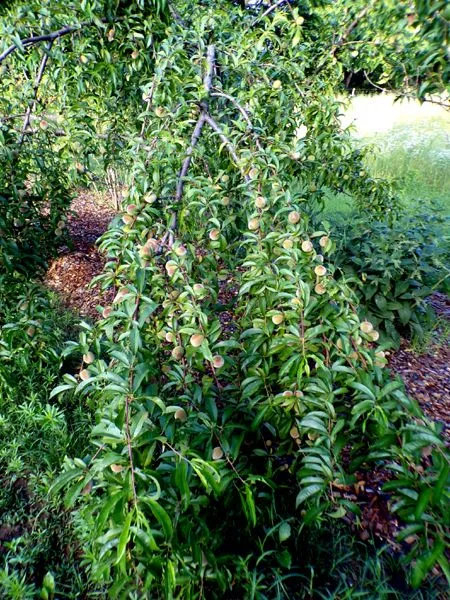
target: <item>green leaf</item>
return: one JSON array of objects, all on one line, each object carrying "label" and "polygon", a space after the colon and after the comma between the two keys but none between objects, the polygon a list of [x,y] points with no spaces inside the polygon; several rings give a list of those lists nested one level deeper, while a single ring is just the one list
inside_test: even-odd
[{"label": "green leaf", "polygon": [[314,484],[316,485],[311,485],[301,490],[298,494],[296,498],[296,507],[323,491],[324,487],[323,485]]},{"label": "green leaf", "polygon": [[157,502],[151,498],[147,497],[143,498],[143,501],[148,505],[153,514],[160,524],[163,530],[165,536],[167,540],[170,540],[173,534],[173,529],[172,522],[168,514],[162,506]]},{"label": "green leaf", "polygon": [[278,530],[279,534],[279,540],[281,543],[287,540],[291,535],[291,527],[289,523],[285,522],[283,523],[282,523]]}]

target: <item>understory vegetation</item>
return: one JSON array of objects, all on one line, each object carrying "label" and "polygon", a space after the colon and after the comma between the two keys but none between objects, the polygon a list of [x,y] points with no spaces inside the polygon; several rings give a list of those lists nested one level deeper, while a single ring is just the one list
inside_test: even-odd
[{"label": "understory vegetation", "polygon": [[[341,123],[343,82],[351,70],[420,101],[444,92],[448,79],[447,47],[450,16],[445,2],[383,2],[381,7],[361,1],[256,3],[250,8],[241,2],[87,1],[76,3],[8,1],[1,9],[0,184],[0,594],[6,598],[236,598],[266,600],[289,598],[441,598],[450,583],[449,548],[450,457],[437,423],[429,420],[388,369],[388,353],[403,337],[422,340],[436,321],[426,300],[433,290],[448,292],[450,186],[445,166],[446,116],[441,133],[412,148],[395,129],[378,139],[378,154],[366,140],[355,140]],[[98,307],[98,320],[80,321],[41,283],[48,259],[68,243],[67,214],[77,187],[106,180],[119,192],[119,213],[98,243],[107,264],[93,282],[114,293],[112,304]]]}]

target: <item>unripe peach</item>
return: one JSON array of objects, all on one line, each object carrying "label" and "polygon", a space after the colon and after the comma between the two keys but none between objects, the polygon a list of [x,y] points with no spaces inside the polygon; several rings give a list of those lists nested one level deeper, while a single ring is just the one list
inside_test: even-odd
[{"label": "unripe peach", "polygon": [[326,291],[326,289],[323,284],[319,283],[315,286],[315,292],[319,295],[323,295]]},{"label": "unripe peach", "polygon": [[132,215],[136,212],[137,208],[138,208],[136,204],[129,204],[126,208],[126,212],[131,215]]},{"label": "unripe peach", "polygon": [[149,204],[153,204],[157,199],[157,197],[155,193],[147,193],[143,198],[144,202],[148,203]]},{"label": "unripe peach", "polygon": [[378,340],[380,336],[378,331],[374,330],[369,333],[369,336],[374,342]]},{"label": "unripe peach", "polygon": [[253,218],[249,220],[248,225],[248,229],[253,231],[258,229],[259,227],[259,219],[255,218]]},{"label": "unripe peach", "polygon": [[26,332],[29,337],[33,337],[36,331],[36,328],[33,326],[29,326],[26,331]]},{"label": "unripe peach", "polygon": [[290,390],[287,390],[282,393],[283,398],[284,397],[291,397],[295,394]]},{"label": "unripe peach", "polygon": [[201,334],[195,334],[190,337],[190,342],[192,346],[196,348],[200,346],[204,340],[204,336]]},{"label": "unripe peach", "polygon": [[199,294],[203,293],[204,289],[205,289],[203,285],[201,284],[194,284],[193,286],[193,290],[195,294],[199,295]]},{"label": "unripe peach", "polygon": [[212,458],[215,460],[219,460],[224,457],[224,453],[221,447],[219,446],[218,446],[214,448],[212,454]]},{"label": "unripe peach", "polygon": [[220,235],[220,230],[218,229],[212,229],[209,233],[209,238],[213,241],[215,241],[219,239]]},{"label": "unripe peach", "polygon": [[248,174],[251,179],[255,179],[258,177],[259,173],[258,169],[254,167],[252,168],[251,168]]},{"label": "unripe peach", "polygon": [[314,271],[317,276],[324,276],[327,272],[327,270],[323,265],[319,265],[315,267]]},{"label": "unripe peach", "polygon": [[260,196],[258,196],[255,200],[255,206],[260,209],[264,208],[266,205],[266,201],[264,197]]},{"label": "unripe peach", "polygon": [[287,240],[284,240],[282,245],[284,249],[288,250],[292,249],[294,244],[293,245],[293,240],[289,239],[285,239]]},{"label": "unripe peach", "polygon": [[373,324],[367,320],[365,320],[360,324],[360,328],[362,332],[368,334],[372,332],[374,328],[373,329]]},{"label": "unripe peach", "polygon": [[185,256],[187,252],[187,250],[185,246],[181,245],[175,248],[175,254],[180,257]]},{"label": "unripe peach", "polygon": [[166,113],[164,108],[160,106],[155,108],[155,112],[156,116],[160,118],[164,117]]},{"label": "unripe peach", "polygon": [[313,251],[313,245],[311,241],[309,240],[305,240],[304,242],[303,240],[301,247],[303,251],[308,253]]},{"label": "unripe peach", "polygon": [[174,262],[172,261],[168,261],[165,266],[166,271],[170,278],[171,277],[172,277],[178,269],[178,265]]},{"label": "unripe peach", "polygon": [[147,256],[151,256],[156,249],[157,249],[159,244],[157,240],[153,238],[149,238],[144,245],[140,249],[139,254],[144,257]]},{"label": "unripe peach", "polygon": [[224,366],[224,361],[223,357],[219,355],[215,355],[213,358],[213,364],[214,368],[218,369]]},{"label": "unripe peach", "polygon": [[272,88],[273,90],[277,90],[281,89],[282,85],[282,82],[279,80],[274,80],[272,84]]},{"label": "unripe peach", "polygon": [[139,51],[136,50],[132,52],[131,56],[134,61],[139,55]]},{"label": "unripe peach", "polygon": [[175,333],[168,331],[165,335],[165,340],[170,343],[171,343],[175,342],[176,338],[174,334]]},{"label": "unripe peach", "polygon": [[47,129],[49,125],[47,121],[43,119],[42,119],[39,124],[39,126],[42,130],[46,130]]},{"label": "unripe peach", "polygon": [[95,355],[92,353],[94,352],[89,352],[83,355],[83,362],[87,364],[92,364],[95,360]]},{"label": "unripe peach", "polygon": [[178,361],[183,357],[185,353],[184,349],[180,346],[176,346],[171,352],[172,358]]},{"label": "unripe peach", "polygon": [[112,308],[110,307],[105,307],[102,311],[102,315],[105,319],[109,317],[110,316],[112,312]]},{"label": "unripe peach", "polygon": [[291,437],[294,439],[298,439],[300,436],[298,429],[295,426],[291,428],[290,432],[289,432]]},{"label": "unripe peach", "polygon": [[110,467],[111,471],[116,474],[117,474],[121,472],[124,470],[124,467],[120,465],[115,464],[111,464]]},{"label": "unripe peach", "polygon": [[182,422],[186,421],[187,417],[186,411],[182,408],[178,409],[177,409],[174,414],[176,420],[182,421]]},{"label": "unripe peach", "polygon": [[90,374],[88,370],[86,369],[84,369],[80,371],[79,375],[81,380],[86,381],[89,379],[90,379]]},{"label": "unripe peach", "polygon": [[221,181],[224,183],[227,183],[229,180],[229,175],[225,174],[221,177]]},{"label": "unripe peach", "polygon": [[323,248],[324,248],[328,245],[329,241],[329,236],[322,236],[319,241],[320,246]]},{"label": "unripe peach", "polygon": [[281,324],[284,320],[284,316],[282,313],[278,313],[272,316],[272,322],[276,325],[277,325]]},{"label": "unripe peach", "polygon": [[59,228],[55,229],[55,233],[54,231],[56,237],[61,237],[63,235],[63,231]]},{"label": "unripe peach", "polygon": [[300,214],[296,211],[289,212],[288,219],[291,224],[295,224],[299,222],[300,218]]},{"label": "unripe peach", "polygon": [[226,196],[222,198],[221,203],[224,206],[228,206],[230,203],[230,198],[227,196]]},{"label": "unripe peach", "polygon": [[128,214],[126,214],[122,216],[122,221],[127,225],[131,225],[134,221],[134,217]]}]

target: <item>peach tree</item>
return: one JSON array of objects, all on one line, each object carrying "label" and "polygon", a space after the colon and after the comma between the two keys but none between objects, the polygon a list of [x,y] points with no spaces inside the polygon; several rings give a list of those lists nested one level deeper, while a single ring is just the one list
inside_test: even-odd
[{"label": "peach tree", "polygon": [[[388,183],[373,180],[365,171],[362,152],[354,149],[338,118],[341,107],[335,96],[342,82],[343,65],[332,34],[337,27],[325,2],[279,2],[250,8],[224,1],[170,4],[170,21],[162,3],[140,19],[144,3],[81,3],[98,35],[80,35],[81,55],[71,56],[71,46],[62,51],[58,61],[74,60],[91,66],[92,72],[59,70],[54,84],[71,95],[50,100],[73,115],[58,169],[81,154],[83,170],[89,167],[88,155],[101,150],[127,166],[127,192],[120,215],[99,243],[109,262],[96,281],[116,292],[111,306],[100,307],[96,325],[83,324],[79,341],[71,343],[65,353],[79,359],[79,370],[67,374],[52,396],[61,400],[79,393],[96,416],[91,434],[92,452],[83,458],[67,458],[64,471],[51,489],[64,492],[66,506],[73,507],[92,580],[105,587],[111,597],[251,597],[258,598],[291,597],[298,588],[304,546],[320,526],[360,514],[360,507],[341,492],[357,484],[360,474],[386,470],[393,507],[405,524],[401,536],[408,539],[412,584],[417,586],[437,563],[448,577],[447,542],[448,459],[436,424],[429,423],[386,368],[386,356],[373,323],[359,320],[352,284],[338,273],[332,259],[336,240],[319,215],[329,189],[350,193],[367,219],[383,216],[395,218],[398,200]],[[105,47],[117,43],[117,62],[105,54]],[[352,25],[348,12],[341,35]]]}]

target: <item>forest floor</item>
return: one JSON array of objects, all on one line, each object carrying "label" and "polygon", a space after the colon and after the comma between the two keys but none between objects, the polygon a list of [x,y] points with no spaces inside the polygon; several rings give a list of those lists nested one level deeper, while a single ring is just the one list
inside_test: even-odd
[{"label": "forest floor", "polygon": [[[96,247],[96,241],[107,228],[115,213],[107,197],[81,190],[71,205],[72,212],[68,222],[69,244],[61,248],[59,256],[51,263],[45,278],[46,285],[60,296],[63,305],[82,317],[94,320],[99,317],[98,306],[111,304],[113,297],[113,289],[103,292],[98,285],[90,286],[91,280],[102,271],[106,260]],[[430,418],[442,424],[445,441],[450,445],[450,325],[450,298],[443,294],[436,292],[430,297],[430,301],[442,325],[420,349],[411,345],[407,340],[403,340],[399,349],[390,355],[390,366],[393,372],[401,376],[405,384],[408,394],[417,400],[426,415]]]}]

